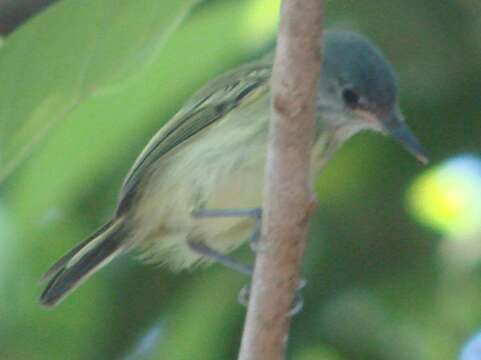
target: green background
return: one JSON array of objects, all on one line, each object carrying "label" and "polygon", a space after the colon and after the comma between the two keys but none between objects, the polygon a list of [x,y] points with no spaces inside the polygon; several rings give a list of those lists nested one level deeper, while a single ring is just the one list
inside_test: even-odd
[{"label": "green background", "polygon": [[[278,1],[260,0],[205,1],[185,0],[62,0],[39,13],[4,39],[0,52],[0,290],[0,359],[235,359],[238,350],[245,311],[237,302],[238,291],[249,280],[218,265],[175,275],[125,256],[106,267],[56,308],[47,310],[38,305],[40,275],[53,261],[109,218],[123,177],[149,137],[172,116],[190,94],[211,77],[258,54],[273,39],[278,13]],[[331,162],[316,186],[321,205],[311,224],[311,234],[303,272],[308,284],[303,293],[305,308],[293,321],[289,347],[289,359],[454,359],[467,339],[481,327],[481,275],[475,249],[481,237],[471,233],[468,240],[419,224],[407,206],[409,188],[419,175],[457,154],[480,152],[481,26],[481,4],[475,0],[442,1],[327,1],[327,27],[350,29],[366,34],[383,50],[399,72],[403,113],[431,156],[433,162],[425,169],[390,139],[364,133],[351,140]],[[242,248],[235,255],[252,262],[248,248]]]}]

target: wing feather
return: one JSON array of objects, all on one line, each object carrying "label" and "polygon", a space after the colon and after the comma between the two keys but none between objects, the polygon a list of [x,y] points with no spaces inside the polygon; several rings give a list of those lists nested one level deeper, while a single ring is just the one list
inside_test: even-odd
[{"label": "wing feather", "polygon": [[117,212],[118,216],[129,209],[139,187],[139,182],[152,165],[172,150],[213,123],[223,118],[225,114],[236,108],[251,95],[264,93],[268,91],[268,83],[271,72],[271,63],[265,62],[248,64],[223,75],[209,83],[194,95],[187,103],[151,140],[135,162],[125,180],[121,190]]}]

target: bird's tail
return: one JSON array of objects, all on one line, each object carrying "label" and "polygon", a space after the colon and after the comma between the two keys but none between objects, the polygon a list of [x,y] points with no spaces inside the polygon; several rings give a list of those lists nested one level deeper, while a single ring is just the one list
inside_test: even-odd
[{"label": "bird's tail", "polygon": [[48,281],[47,286],[41,295],[40,302],[42,305],[50,307],[55,305],[94,273],[109,262],[125,248],[125,243],[123,240],[126,235],[122,218],[118,218],[110,221],[103,226],[88,238],[72,249],[54,264],[43,276],[41,281]]}]

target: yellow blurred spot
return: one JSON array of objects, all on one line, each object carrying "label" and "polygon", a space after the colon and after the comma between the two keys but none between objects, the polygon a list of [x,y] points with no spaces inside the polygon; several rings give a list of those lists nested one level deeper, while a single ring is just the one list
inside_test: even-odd
[{"label": "yellow blurred spot", "polygon": [[460,236],[473,234],[481,231],[481,161],[473,156],[463,155],[429,170],[416,179],[408,192],[408,205],[415,217],[421,222],[447,234]]},{"label": "yellow blurred spot", "polygon": [[277,29],[278,20],[279,16],[280,0],[249,0],[242,21],[242,29],[246,36],[246,41],[247,41],[254,46],[258,46],[262,45],[271,39],[273,39]]}]

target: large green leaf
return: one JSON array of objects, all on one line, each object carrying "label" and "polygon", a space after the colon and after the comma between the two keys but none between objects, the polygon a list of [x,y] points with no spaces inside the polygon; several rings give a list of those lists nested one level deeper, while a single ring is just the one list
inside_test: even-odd
[{"label": "large green leaf", "polygon": [[149,0],[132,1],[128,0],[65,0],[52,7],[32,20],[11,36],[7,38],[0,54],[0,146],[1,156],[0,181],[10,174],[35,148],[36,144],[56,125],[65,119],[75,109],[89,98],[107,90],[116,90],[133,77],[137,76],[151,64],[168,37],[198,0],[171,0],[167,1]]},{"label": "large green leaf", "polygon": [[[76,95],[83,92],[71,90],[72,84],[64,84],[65,89],[44,97],[24,126],[16,127],[4,121],[6,134],[17,134],[18,141],[8,141],[9,149],[31,149],[31,138],[41,136],[55,124],[55,131],[50,130],[48,139],[35,148],[34,156],[21,169],[10,192],[19,191],[15,200],[17,213],[37,219],[49,209],[67,207],[88,188],[120,166],[126,173],[128,164],[141,149],[141,145],[168,119],[168,114],[172,114],[185,96],[191,92],[194,84],[199,84],[260,44],[245,34],[246,20],[252,2],[228,2],[210,6],[204,6],[170,38],[160,54],[155,54],[149,64],[134,74],[130,81],[118,82],[111,81],[101,82],[104,86],[89,94],[97,96]],[[109,196],[113,196],[119,187],[121,179],[115,178]],[[222,40],[205,43],[203,39],[218,38],[222,32]],[[5,104],[8,111],[12,111],[13,105]],[[126,11],[128,18],[136,18],[131,13]],[[273,33],[272,27],[263,33]],[[255,35],[262,39],[262,32]]]},{"label": "large green leaf", "polygon": [[[42,28],[37,22],[41,22],[45,28],[62,21],[51,14],[56,11],[60,17],[69,15],[55,7],[42,14],[10,38],[0,53],[0,77],[7,79],[8,83],[2,80],[0,120],[0,147],[2,159],[7,160],[22,149],[27,149],[28,159],[2,186],[7,208],[16,226],[14,236],[0,239],[6,247],[15,243],[14,255],[22,260],[22,266],[12,266],[11,282],[0,291],[0,302],[9,304],[4,313],[12,314],[7,318],[2,316],[4,326],[9,329],[9,344],[24,344],[21,358],[30,359],[65,358],[74,359],[93,358],[90,354],[105,350],[102,339],[107,343],[118,329],[108,329],[111,324],[111,288],[105,276],[114,264],[96,276],[52,312],[47,313],[36,303],[39,293],[38,278],[52,261],[94,229],[108,215],[121,181],[121,177],[149,137],[177,110],[187,96],[205,81],[245,57],[260,45],[259,40],[273,34],[273,26],[263,32],[251,26],[252,4],[258,4],[258,0],[214,2],[198,8],[163,45],[161,52],[151,45],[145,47],[151,56],[139,65],[135,56],[124,65],[113,64],[110,70],[104,58],[112,53],[105,49],[123,41],[122,33],[112,34],[101,55],[95,54],[96,60],[82,78],[66,75],[77,70],[75,65],[83,50],[76,42],[76,37],[64,41],[63,54],[59,49],[54,55],[42,49],[51,47],[65,36],[60,30],[70,31],[66,19],[58,32],[42,39],[43,47],[34,43],[36,53],[31,52],[30,69],[21,53],[26,53],[21,36],[24,32],[33,37],[31,27]],[[143,12],[140,5],[132,4],[132,11],[126,11],[116,21],[140,18]],[[58,71],[53,64],[63,58],[64,76],[56,75]],[[93,15],[85,10],[83,21],[78,20],[79,27]],[[43,141],[37,146],[31,146],[33,137]],[[16,307],[22,310],[21,321],[15,311]],[[7,74],[7,64],[17,75]],[[99,74],[97,85],[93,86],[95,73]],[[56,77],[52,78],[43,71],[44,67]],[[15,353],[13,348],[5,350],[7,355]],[[178,3],[164,2],[167,8]],[[116,291],[115,299],[125,297]],[[88,354],[83,351],[87,346],[91,350]],[[62,9],[69,1],[58,5]],[[134,329],[128,335],[134,337]],[[84,45],[93,46],[86,40]],[[12,294],[17,298],[13,303]]]}]

